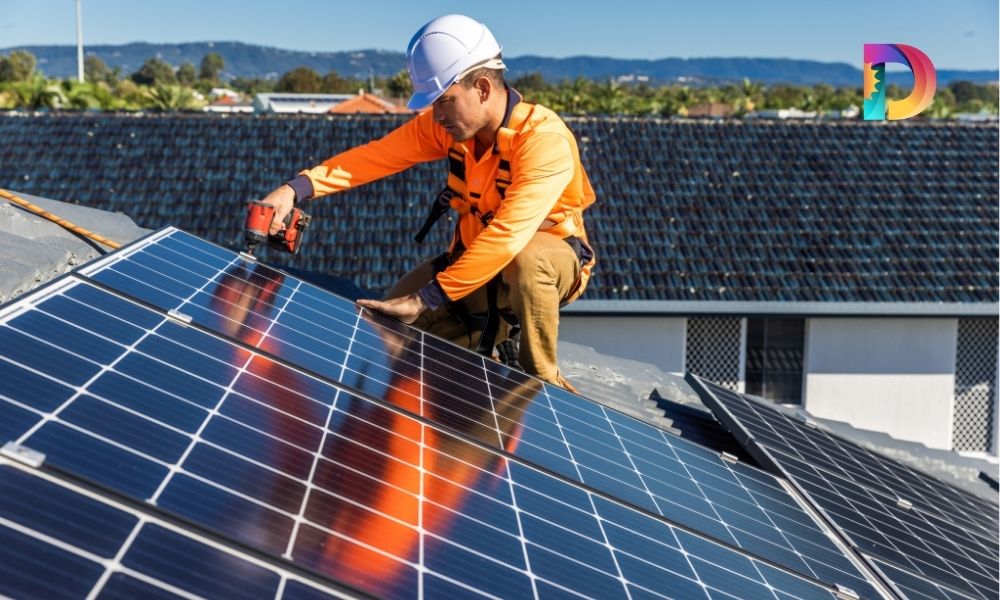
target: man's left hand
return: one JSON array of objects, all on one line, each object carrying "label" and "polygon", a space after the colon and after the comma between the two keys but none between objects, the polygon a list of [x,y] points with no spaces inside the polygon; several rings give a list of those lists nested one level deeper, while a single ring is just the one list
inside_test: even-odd
[{"label": "man's left hand", "polygon": [[395,318],[406,324],[412,324],[427,307],[425,303],[417,293],[413,293],[408,295],[382,301],[367,299],[358,299],[356,303],[363,307],[380,312]]}]

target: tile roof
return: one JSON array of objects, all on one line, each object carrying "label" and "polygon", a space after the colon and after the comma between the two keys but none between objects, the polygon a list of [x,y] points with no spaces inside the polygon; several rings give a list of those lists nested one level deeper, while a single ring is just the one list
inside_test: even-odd
[{"label": "tile roof", "polygon": [[413,112],[403,106],[400,106],[373,94],[361,93],[332,107],[328,112],[336,114],[346,114],[367,113],[374,114],[397,113],[408,113]]},{"label": "tile roof", "polygon": [[[600,260],[585,298],[601,300],[996,303],[998,298],[998,125],[904,122],[669,121],[614,118],[570,118],[599,201],[587,214],[588,229]],[[258,198],[303,167],[390,131],[408,116],[244,117],[49,114],[40,116],[0,115],[0,187],[122,212],[149,229],[172,224],[228,246],[238,244],[246,200]],[[444,183],[445,165],[430,163],[309,206],[315,218],[306,246],[294,266],[336,275],[353,274],[362,288],[385,290],[412,265],[445,247],[451,227],[440,222],[421,247],[412,242],[430,200]]]}]

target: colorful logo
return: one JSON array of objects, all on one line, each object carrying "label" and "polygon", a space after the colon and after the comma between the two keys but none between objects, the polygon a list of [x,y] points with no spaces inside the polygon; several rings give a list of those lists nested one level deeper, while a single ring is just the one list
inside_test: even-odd
[{"label": "colorful logo", "polygon": [[[936,72],[929,58],[917,48],[901,44],[864,44],[864,103],[864,120],[901,120],[915,116],[931,104],[936,88]],[[885,63],[905,64],[912,72],[914,80],[912,94],[901,100],[886,99]]]}]

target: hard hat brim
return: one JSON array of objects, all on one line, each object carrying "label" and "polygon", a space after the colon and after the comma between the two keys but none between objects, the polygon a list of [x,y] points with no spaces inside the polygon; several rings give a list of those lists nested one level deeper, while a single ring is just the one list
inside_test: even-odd
[{"label": "hard hat brim", "polygon": [[448,89],[446,85],[443,89],[422,93],[414,93],[407,102],[407,109],[418,111],[428,107]]}]

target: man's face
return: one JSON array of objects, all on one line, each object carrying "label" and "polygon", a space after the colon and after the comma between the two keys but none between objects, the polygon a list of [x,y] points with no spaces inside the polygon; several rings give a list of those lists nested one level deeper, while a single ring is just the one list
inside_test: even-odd
[{"label": "man's face", "polygon": [[456,141],[462,142],[471,138],[486,125],[486,112],[481,89],[475,85],[467,86],[459,82],[449,87],[432,105],[433,119],[448,131]]}]

